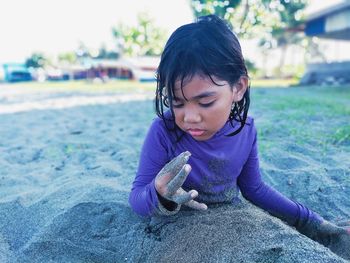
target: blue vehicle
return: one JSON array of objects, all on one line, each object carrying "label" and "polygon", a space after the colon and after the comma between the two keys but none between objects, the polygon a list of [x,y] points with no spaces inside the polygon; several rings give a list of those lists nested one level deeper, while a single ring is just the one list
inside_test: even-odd
[{"label": "blue vehicle", "polygon": [[9,64],[3,64],[4,72],[4,80],[7,82],[11,82],[28,81],[32,81],[33,79],[31,74],[27,67],[23,64],[11,63],[7,63]]}]

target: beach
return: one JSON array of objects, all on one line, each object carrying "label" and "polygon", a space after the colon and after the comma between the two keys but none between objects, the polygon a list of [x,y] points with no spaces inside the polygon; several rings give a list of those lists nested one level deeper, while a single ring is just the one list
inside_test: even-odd
[{"label": "beach", "polygon": [[[130,92],[106,91],[86,92],[82,90],[34,89],[18,85],[0,85],[0,262],[229,262],[348,262],[321,245],[300,234],[296,230],[252,205],[243,199],[235,205],[210,206],[208,211],[202,212],[183,209],[176,216],[161,218],[141,218],[132,211],[128,203],[128,197],[138,164],[138,159],[144,138],[155,115],[152,101],[154,92],[145,90],[134,90]],[[332,222],[350,219],[350,105],[350,87],[293,87],[289,88],[259,88],[251,90],[251,106],[250,115],[254,117],[258,132],[261,173],[265,181],[288,197],[303,204]]]}]

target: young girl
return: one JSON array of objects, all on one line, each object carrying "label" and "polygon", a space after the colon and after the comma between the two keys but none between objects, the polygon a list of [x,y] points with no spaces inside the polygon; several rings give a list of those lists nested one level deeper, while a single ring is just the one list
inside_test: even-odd
[{"label": "young girl", "polygon": [[263,182],[260,174],[257,144],[257,134],[253,119],[247,116],[249,105],[249,85],[248,74],[238,39],[223,20],[215,16],[211,15],[199,18],[197,22],[181,26],[171,35],[164,49],[158,69],[156,97],[156,112],[159,117],[153,121],[146,138],[141,153],[138,171],[131,190],[129,201],[134,211],[143,216],[172,215],[178,212],[183,205],[200,210],[207,210],[207,204],[222,202],[234,203],[238,198],[239,192],[252,203],[296,227],[300,232],[329,247],[334,251],[346,258],[350,258],[350,229],[348,225],[341,227],[326,221],[320,216],[301,204],[287,198]]}]

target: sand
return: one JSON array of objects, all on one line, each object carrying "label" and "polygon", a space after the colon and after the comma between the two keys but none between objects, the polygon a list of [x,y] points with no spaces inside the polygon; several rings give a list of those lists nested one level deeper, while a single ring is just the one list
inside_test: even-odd
[{"label": "sand", "polygon": [[[154,115],[150,92],[139,92],[135,94],[66,92],[27,90],[17,86],[0,86],[0,262],[235,262],[346,262],[326,248],[302,235],[287,225],[250,204],[242,198],[242,202],[236,205],[211,206],[205,213],[183,209],[178,215],[167,218],[144,219],[133,213],[128,204],[127,199],[135,172],[142,142]],[[286,195],[308,206],[326,218],[333,221],[350,218],[350,175],[350,142],[346,139],[332,142],[332,134],[349,122],[349,116],[341,111],[333,113],[332,127],[328,115],[321,110],[312,112],[310,106],[303,110],[296,106],[281,110],[280,98],[294,96],[311,97],[310,89],[259,89],[252,92],[252,114],[255,118],[260,135],[261,167],[265,181]],[[346,97],[340,94],[335,104],[346,103]]]}]

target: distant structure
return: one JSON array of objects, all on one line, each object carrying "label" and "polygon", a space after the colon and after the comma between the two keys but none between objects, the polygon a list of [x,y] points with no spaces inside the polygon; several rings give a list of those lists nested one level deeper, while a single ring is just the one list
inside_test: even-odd
[{"label": "distant structure", "polygon": [[347,2],[342,2],[337,5],[330,7],[326,9],[313,14],[308,17],[305,27],[305,34],[310,37],[314,36],[318,37],[335,39],[344,40],[350,40],[350,1],[345,1]]},{"label": "distant structure", "polygon": [[156,71],[161,57],[143,56],[143,57],[124,58],[120,58],[116,60],[100,59],[89,59],[83,62],[83,64],[87,70],[87,78],[99,78],[103,79],[105,78],[114,79],[112,78],[135,80],[143,82],[148,81],[156,81],[155,77]]},{"label": "distant structure", "polygon": [[45,80],[78,80],[85,79],[95,81],[95,80],[104,81],[111,79],[122,79],[135,80],[143,82],[148,81],[156,81],[155,75],[161,57],[155,57],[145,56],[143,57],[108,59],[85,58],[75,64],[59,65],[55,68],[46,69],[45,76]]},{"label": "distant structure", "polygon": [[[342,40],[350,40],[350,1],[345,1],[333,6],[313,14],[308,17],[306,22],[304,31],[306,36]],[[320,63],[309,64],[306,72],[299,84],[341,84],[350,83],[350,61],[344,61],[342,62]]]},{"label": "distant structure", "polygon": [[116,59],[99,59],[90,57],[79,60],[74,64],[60,64],[43,68],[28,68],[25,64],[11,63],[0,65],[0,82],[40,81],[58,81],[77,80],[100,81],[105,82],[112,79],[119,79],[134,80],[142,82],[156,81],[156,71],[160,60],[160,56],[143,56],[141,57],[124,57]]},{"label": "distant structure", "polygon": [[28,69],[24,64],[12,63],[2,64],[3,68],[4,81],[9,82],[32,81],[32,76],[30,71]]}]

